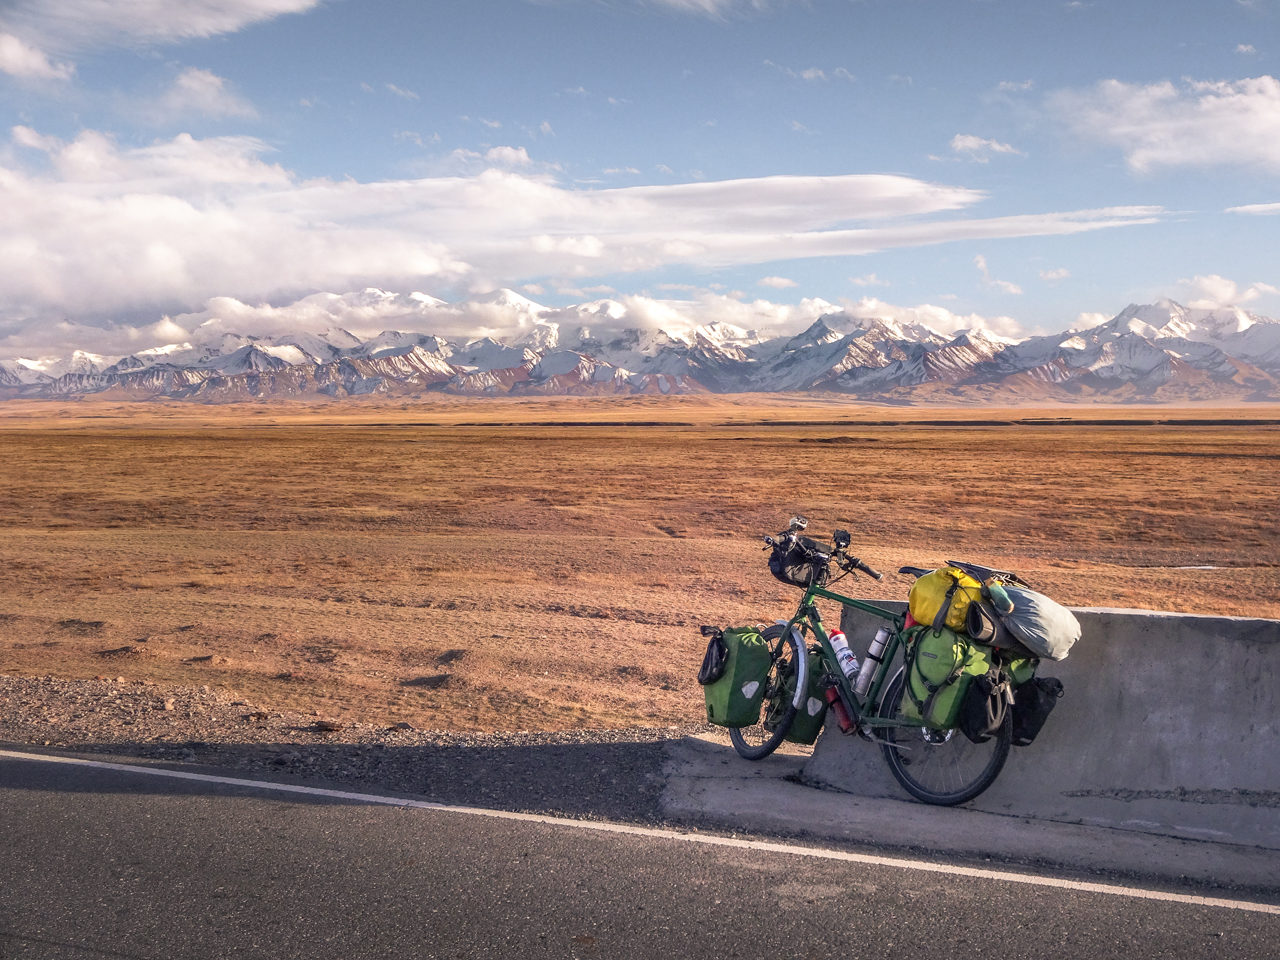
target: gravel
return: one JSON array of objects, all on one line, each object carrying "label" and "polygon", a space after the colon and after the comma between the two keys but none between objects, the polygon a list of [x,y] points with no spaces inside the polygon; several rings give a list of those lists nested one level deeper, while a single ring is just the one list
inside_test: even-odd
[{"label": "gravel", "polygon": [[665,742],[707,729],[701,726],[553,732],[460,733],[416,730],[405,724],[386,726],[342,722],[263,709],[211,687],[165,687],[116,679],[68,680],[49,677],[23,678],[0,675],[0,742],[18,747],[39,748],[165,764],[199,764],[229,775],[304,783],[322,783],[367,792],[384,792],[435,801],[583,818],[644,822],[660,822]]}]

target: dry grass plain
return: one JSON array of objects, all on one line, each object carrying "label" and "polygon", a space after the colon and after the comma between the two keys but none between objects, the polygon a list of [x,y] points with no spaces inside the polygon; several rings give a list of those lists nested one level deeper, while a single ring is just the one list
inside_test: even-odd
[{"label": "dry grass plain", "polygon": [[[0,673],[78,678],[106,675],[171,684],[219,686],[263,708],[316,711],[327,717],[446,730],[535,730],[691,723],[701,720],[699,624],[766,620],[789,612],[798,593],[770,579],[758,539],[801,511],[820,535],[846,526],[861,557],[884,571],[956,557],[1008,567],[1065,603],[1280,617],[1279,427],[1280,407],[1010,410],[875,407],[834,400],[752,397],[424,401],[207,407],[181,404],[9,403],[0,408]],[[852,587],[862,597],[905,598],[908,579],[894,575]]]}]

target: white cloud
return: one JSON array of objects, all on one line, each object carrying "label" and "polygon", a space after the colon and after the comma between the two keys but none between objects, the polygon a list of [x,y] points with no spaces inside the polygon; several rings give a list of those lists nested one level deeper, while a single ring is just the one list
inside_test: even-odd
[{"label": "white cloud", "polygon": [[1252,55],[1257,53],[1256,48],[1251,44],[1247,44],[1241,43],[1235,49],[1236,53],[1244,55]]},{"label": "white cloud", "polygon": [[501,145],[493,147],[482,153],[462,148],[456,149],[449,154],[449,159],[458,169],[473,170],[492,168],[525,168],[533,165],[533,161],[525,148]]},{"label": "white cloud", "polygon": [[1275,203],[1253,204],[1227,208],[1226,212],[1253,215],[1275,215],[1280,214],[1280,202]]},{"label": "white cloud", "polygon": [[524,147],[497,146],[488,150],[485,155],[485,159],[488,163],[505,167],[526,167],[531,165],[532,160]]},{"label": "white cloud", "polygon": [[415,101],[420,99],[418,94],[412,90],[400,87],[393,83],[386,83],[386,89],[396,96],[405,99]]},{"label": "white cloud", "polygon": [[9,166],[0,168],[0,205],[7,225],[0,242],[0,319],[114,315],[192,308],[214,296],[229,296],[246,301],[368,286],[508,286],[550,278],[577,286],[613,274],[655,269],[673,263],[704,269],[816,257],[847,256],[949,241],[1072,234],[1158,220],[1160,208],[1133,207],[976,219],[954,216],[983,199],[981,192],[898,176],[778,177],[589,190],[557,181],[555,171],[535,164],[523,148],[499,147],[464,159],[479,166],[474,174],[362,183],[352,180],[302,179],[263,158],[270,154],[264,142],[247,136],[196,139],[186,134],[141,148],[124,148],[102,133],[87,130],[68,143],[23,126],[13,130]]},{"label": "white cloud", "polygon": [[76,72],[74,66],[68,63],[54,62],[42,51],[11,34],[0,32],[0,72],[24,79],[47,80],[67,80]]},{"label": "white cloud", "polygon": [[957,134],[951,139],[950,146],[953,153],[963,156],[973,161],[981,163],[988,163],[992,154],[1024,155],[1020,151],[1008,144],[967,134]]},{"label": "white cloud", "polygon": [[1061,91],[1048,100],[1065,125],[1083,137],[1121,148],[1131,169],[1143,173],[1164,167],[1251,166],[1280,172],[1280,81],[1270,75],[1230,82],[1185,80],[1177,85],[1168,81],[1143,86],[1108,79],[1085,91]]},{"label": "white cloud", "polygon": [[236,95],[229,87],[226,80],[207,70],[190,67],[183,70],[175,79],[170,89],[157,100],[143,107],[141,111],[156,120],[178,119],[196,115],[215,117],[256,118],[257,112],[253,105]]},{"label": "white cloud", "polygon": [[1234,281],[1215,274],[1204,276],[1198,275],[1189,280],[1185,279],[1178,281],[1188,305],[1198,309],[1210,309],[1224,307],[1241,306],[1255,301],[1264,295],[1274,295],[1280,292],[1275,285],[1262,282],[1256,282],[1243,289]]},{"label": "white cloud", "polygon": [[1066,268],[1055,268],[1040,271],[1039,276],[1044,280],[1050,282],[1054,282],[1065,279],[1071,276],[1070,271]]},{"label": "white cloud", "polygon": [[778,276],[767,276],[757,281],[758,285],[778,289],[783,289],[796,287],[797,283],[791,279]]},{"label": "white cloud", "polygon": [[16,0],[9,4],[4,16],[11,29],[34,41],[43,49],[82,49],[130,42],[165,43],[235,32],[251,24],[286,14],[304,12],[316,6],[320,0],[202,0],[192,3],[175,3],[170,0],[128,0],[124,3],[105,0]]},{"label": "white cloud", "polygon": [[1005,293],[1018,295],[1024,292],[1018,285],[1009,281],[995,279],[991,277],[985,255],[979,254],[974,256],[974,263],[980,272],[983,283],[987,286]]}]

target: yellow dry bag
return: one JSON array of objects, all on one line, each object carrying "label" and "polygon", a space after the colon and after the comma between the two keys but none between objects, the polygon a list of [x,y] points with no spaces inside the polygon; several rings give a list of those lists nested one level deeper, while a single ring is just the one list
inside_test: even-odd
[{"label": "yellow dry bag", "polygon": [[[962,633],[965,629],[967,613],[971,603],[982,600],[982,587],[979,581],[954,566],[946,566],[919,577],[912,586],[909,595],[909,609],[912,616],[917,622],[928,626],[945,627]],[[941,611],[945,611],[941,623],[934,624]]]}]

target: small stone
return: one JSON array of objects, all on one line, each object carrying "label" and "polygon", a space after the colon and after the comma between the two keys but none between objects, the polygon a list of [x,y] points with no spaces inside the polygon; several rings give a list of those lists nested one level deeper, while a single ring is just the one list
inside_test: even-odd
[{"label": "small stone", "polygon": [[313,726],[316,730],[327,732],[334,732],[342,730],[344,725],[340,722],[332,720],[321,719],[316,721]]},{"label": "small stone", "polygon": [[402,721],[392,725],[389,729],[394,730],[411,731],[415,729],[411,723]]},{"label": "small stone", "polygon": [[176,704],[175,698],[166,698],[163,703],[163,709],[166,711],[174,711]]}]

